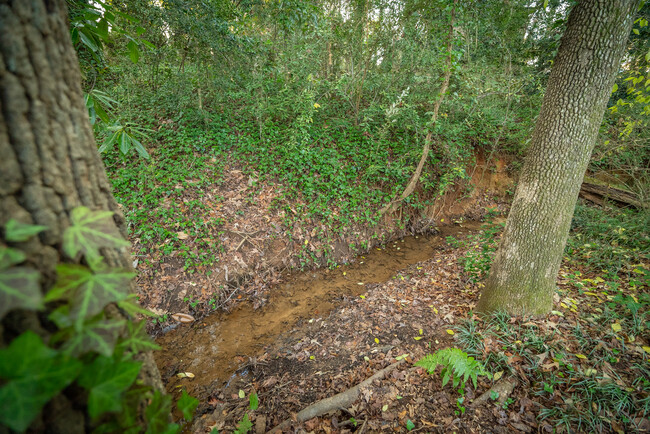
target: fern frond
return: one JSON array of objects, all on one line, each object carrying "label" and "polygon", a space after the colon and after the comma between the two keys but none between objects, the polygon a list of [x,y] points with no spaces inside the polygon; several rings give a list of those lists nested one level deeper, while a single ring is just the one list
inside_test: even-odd
[{"label": "fern frond", "polygon": [[447,348],[436,351],[434,354],[429,354],[414,364],[424,368],[431,374],[435,371],[438,365],[443,367],[441,374],[443,387],[448,383],[450,379],[453,379],[453,386],[456,387],[460,384],[463,386],[470,378],[475,388],[477,387],[477,377],[480,375],[489,375],[484,369],[482,365],[472,357],[458,348]]}]

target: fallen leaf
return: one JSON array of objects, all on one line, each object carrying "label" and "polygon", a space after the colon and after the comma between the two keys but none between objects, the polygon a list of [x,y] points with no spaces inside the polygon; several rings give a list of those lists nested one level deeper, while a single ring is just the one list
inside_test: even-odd
[{"label": "fallen leaf", "polygon": [[620,324],[618,323],[613,323],[611,326],[612,330],[615,332],[620,332],[622,328]]},{"label": "fallen leaf", "polygon": [[176,374],[176,376],[179,378],[194,378],[195,376],[193,373],[189,372],[181,372]]},{"label": "fallen leaf", "polygon": [[384,412],[388,410],[388,404],[386,404],[382,407],[382,411]]},{"label": "fallen leaf", "polygon": [[241,389],[240,388],[238,395],[240,399],[246,398],[245,397],[245,392]]},{"label": "fallen leaf", "polygon": [[183,232],[177,232],[177,236],[180,240],[184,240],[188,238],[190,236],[187,233]]},{"label": "fallen leaf", "polygon": [[576,357],[580,359],[587,359],[587,356],[586,356],[582,354],[576,354]]},{"label": "fallen leaf", "polygon": [[453,330],[449,329],[447,329],[446,332],[450,335],[454,335],[455,333]]},{"label": "fallen leaf", "polygon": [[172,318],[176,321],[182,323],[190,323],[196,320],[195,319],[194,317],[188,314],[181,313],[177,313],[172,315]]}]

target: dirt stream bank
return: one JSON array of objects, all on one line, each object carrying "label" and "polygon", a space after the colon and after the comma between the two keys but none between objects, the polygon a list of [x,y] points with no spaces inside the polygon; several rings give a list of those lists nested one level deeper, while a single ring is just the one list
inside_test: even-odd
[{"label": "dirt stream bank", "polygon": [[[256,303],[256,308],[262,306],[271,290],[282,281],[284,272],[301,268],[301,257],[310,256],[306,268],[348,263],[364,250],[360,246],[373,247],[409,235],[431,233],[436,227],[447,226],[460,219],[481,219],[488,207],[506,211],[504,193],[512,188],[513,180],[508,174],[508,164],[502,160],[485,161],[481,156],[477,156],[477,164],[468,170],[471,179],[458,185],[436,200],[433,205],[417,211],[418,215],[402,215],[402,209],[392,215],[386,215],[376,227],[371,228],[361,225],[351,226],[334,233],[321,222],[309,220],[288,228],[285,224],[286,212],[293,212],[299,203],[284,203],[279,185],[262,182],[251,185],[254,174],[231,161],[224,175],[224,182],[214,186],[199,197],[190,192],[182,201],[200,201],[213,217],[221,219],[224,223],[213,236],[219,239],[220,248],[213,251],[215,263],[186,271],[180,250],[196,251],[199,240],[184,234],[179,247],[170,254],[162,253],[161,245],[143,244],[139,238],[132,239],[134,252],[144,249],[149,253],[139,254],[136,259],[138,291],[141,304],[161,316],[180,312],[200,316],[215,308],[232,310],[233,301],[248,299]],[[278,201],[288,206],[277,206]],[[199,216],[187,216],[201,220]]]},{"label": "dirt stream bank", "polygon": [[[447,236],[454,236],[480,228],[480,222],[467,222],[457,226],[441,227],[437,235],[407,237],[389,244],[383,248],[376,248],[353,263],[333,270],[326,269],[293,274],[286,277],[286,282],[275,289],[264,307],[256,310],[250,303],[242,303],[230,313],[224,312],[212,315],[192,325],[180,325],[158,338],[157,343],[164,348],[157,356],[157,362],[171,389],[182,383],[191,395],[199,396],[214,389],[219,389],[231,379],[233,374],[254,358],[263,347],[273,342],[282,334],[291,330],[298,321],[327,317],[332,309],[347,297],[356,297],[366,292],[368,285],[383,284],[401,270],[432,257],[436,248],[443,244]],[[175,376],[178,372],[190,372],[196,375],[192,382],[186,382]]]},{"label": "dirt stream bank", "polygon": [[[455,226],[441,227],[438,235],[411,237],[397,240],[358,258],[355,263],[332,270],[306,272],[287,276],[286,282],[274,290],[267,304],[258,310],[243,302],[230,313],[216,314],[189,325],[182,325],[159,337],[158,342],[163,348],[156,357],[169,393],[178,396],[183,388],[200,399],[199,415],[194,425],[185,427],[185,432],[210,432],[213,427],[222,432],[232,432],[245,413],[248,400],[240,398],[240,389],[247,396],[254,391],[259,395],[260,408],[250,414],[256,433],[266,432],[312,403],[350,389],[401,358],[407,362],[361,392],[361,398],[351,406],[288,428],[286,432],[406,432],[407,421],[412,419],[428,432],[474,432],[488,429],[493,432],[512,430],[507,414],[496,415],[484,408],[468,409],[463,418],[459,417],[454,390],[440,388],[440,381],[413,367],[412,363],[435,349],[453,345],[453,338],[447,330],[467,314],[478,298],[476,287],[468,284],[458,266],[459,249],[452,248],[444,241],[447,236],[462,238],[480,229],[481,222],[466,222]],[[490,387],[481,381],[476,391],[469,390],[466,397],[469,401]],[[180,379],[178,373],[192,373]],[[494,417],[503,418],[500,425]]]},{"label": "dirt stream bank", "polygon": [[[240,399],[241,390],[247,396],[254,391],[260,396],[260,408],[250,415],[256,433],[265,432],[313,402],[349,389],[394,362],[396,357],[408,355],[403,368],[392,373],[389,382],[394,382],[396,375],[413,387],[425,380],[421,373],[412,372],[412,362],[437,347],[449,346],[451,339],[445,328],[467,313],[475,301],[462,278],[453,248],[451,255],[441,255],[451,249],[444,240],[449,236],[461,238],[481,227],[480,219],[488,208],[505,213],[507,202],[499,196],[512,181],[506,174],[506,165],[499,160],[493,168],[481,161],[471,173],[472,190],[462,185],[449,192],[421,214],[409,230],[395,228],[395,223],[388,215],[379,230],[386,241],[357,256],[345,249],[347,242],[334,251],[339,261],[347,264],[335,268],[293,273],[279,271],[239,283],[239,303],[229,303],[228,310],[198,318],[194,323],[166,325],[164,334],[159,327],[157,343],[163,346],[156,359],[169,393],[178,396],[183,388],[200,400],[197,422],[184,428],[184,432],[234,431],[246,410],[247,399]],[[400,399],[400,405],[416,404],[402,398],[393,385],[373,396],[373,391],[364,389],[364,399],[336,416],[306,423],[302,429],[315,432],[404,431],[408,416],[416,407],[406,407],[399,413],[386,412],[376,399]],[[434,401],[435,411],[431,413],[432,427],[451,427],[455,409]],[[175,276],[163,274],[153,280],[201,283],[201,276],[183,276],[177,272]],[[169,293],[166,311],[183,306],[173,302],[188,294],[183,285]],[[232,251],[244,255],[246,243],[238,240]],[[293,250],[284,248],[284,265],[290,264]],[[351,426],[349,420],[354,414],[364,425]],[[402,238],[408,231],[420,234]],[[260,213],[262,225],[269,220]],[[256,233],[261,237],[269,234],[263,230]],[[465,427],[478,427],[474,421]],[[271,226],[276,216],[270,214]],[[480,417],[488,424],[491,418]],[[450,396],[445,402],[455,402]],[[251,256],[246,262],[255,263]]]}]

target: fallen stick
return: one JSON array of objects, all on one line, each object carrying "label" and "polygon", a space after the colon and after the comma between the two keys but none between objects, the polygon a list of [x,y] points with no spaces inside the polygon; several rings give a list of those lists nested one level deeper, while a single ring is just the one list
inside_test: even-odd
[{"label": "fallen stick", "polygon": [[[404,362],[404,360],[400,360],[379,371],[366,380],[351,388],[338,394],[313,403],[299,412],[296,416],[295,421],[300,423],[338,409],[350,407],[359,397],[361,389],[370,385],[374,380],[381,379],[388,373]],[[270,431],[269,434],[280,432],[289,426],[294,420],[291,418],[285,420]]]},{"label": "fallen stick", "polygon": [[485,392],[471,403],[470,407],[474,408],[485,402],[486,402],[490,399],[493,392],[497,392],[498,396],[497,401],[502,404],[506,401],[507,397],[512,393],[517,383],[517,381],[513,378],[504,378],[495,384],[492,388]]}]

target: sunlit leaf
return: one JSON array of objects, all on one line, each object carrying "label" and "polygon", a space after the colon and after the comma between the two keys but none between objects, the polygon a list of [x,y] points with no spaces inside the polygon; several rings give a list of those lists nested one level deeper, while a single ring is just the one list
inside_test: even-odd
[{"label": "sunlit leaf", "polygon": [[613,323],[611,326],[612,330],[617,333],[621,331],[622,328],[620,324],[618,323]]},{"label": "sunlit leaf", "polygon": [[0,400],[2,407],[0,414],[0,423],[5,425],[16,431],[24,431],[41,411],[42,407],[54,396],[75,380],[80,371],[82,366],[81,362],[60,354],[44,345],[40,337],[29,330],[12,341],[8,348],[0,350],[0,379],[6,380],[0,390]]}]

